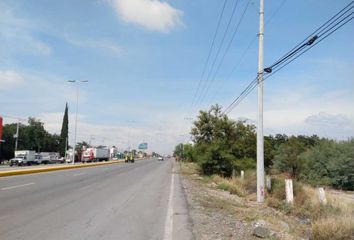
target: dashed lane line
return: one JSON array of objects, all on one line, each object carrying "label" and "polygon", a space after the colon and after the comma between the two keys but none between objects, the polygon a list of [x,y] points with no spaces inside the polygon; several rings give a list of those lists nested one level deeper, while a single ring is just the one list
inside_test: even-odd
[{"label": "dashed lane line", "polygon": [[1,188],[1,190],[9,190],[17,188],[25,187],[30,185],[34,185],[36,183],[32,182],[31,183],[27,183],[25,184],[12,186]]}]

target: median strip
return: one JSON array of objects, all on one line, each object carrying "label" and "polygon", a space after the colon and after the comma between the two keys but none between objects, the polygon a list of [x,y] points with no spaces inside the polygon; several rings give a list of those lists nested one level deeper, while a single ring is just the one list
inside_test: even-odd
[{"label": "median strip", "polygon": [[19,175],[30,174],[37,173],[54,171],[63,170],[73,169],[77,168],[92,167],[96,166],[107,165],[111,164],[120,163],[124,162],[124,160],[117,160],[113,161],[105,162],[92,163],[88,163],[76,165],[69,165],[53,167],[43,168],[22,169],[18,170],[13,170],[0,172],[0,177],[12,176]]}]

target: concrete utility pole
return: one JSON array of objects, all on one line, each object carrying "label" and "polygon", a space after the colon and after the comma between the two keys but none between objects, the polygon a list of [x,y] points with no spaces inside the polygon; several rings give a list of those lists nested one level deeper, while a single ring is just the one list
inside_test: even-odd
[{"label": "concrete utility pole", "polygon": [[68,141],[68,137],[66,137],[65,146],[64,160],[65,164],[66,163],[67,155],[67,151]]},{"label": "concrete utility pole", "polygon": [[16,136],[15,147],[15,153],[17,151],[18,145],[19,132],[19,128],[20,120],[18,120],[17,125],[16,131],[16,135],[14,136]]},{"label": "concrete utility pole", "polygon": [[261,203],[264,202],[265,187],[264,182],[264,147],[263,124],[263,49],[264,27],[264,11],[263,0],[260,0],[260,9],[259,13],[260,19],[259,36],[258,34],[259,40],[259,48],[258,71],[258,103],[257,120],[258,118],[257,125],[257,202]]}]

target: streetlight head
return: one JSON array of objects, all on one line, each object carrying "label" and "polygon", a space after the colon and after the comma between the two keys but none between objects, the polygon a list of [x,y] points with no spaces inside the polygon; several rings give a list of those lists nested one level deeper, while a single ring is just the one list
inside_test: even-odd
[{"label": "streetlight head", "polygon": [[89,81],[87,80],[82,80],[81,82],[87,83]]},{"label": "streetlight head", "polygon": [[73,83],[77,81],[75,80],[68,80],[68,82],[69,82]]}]

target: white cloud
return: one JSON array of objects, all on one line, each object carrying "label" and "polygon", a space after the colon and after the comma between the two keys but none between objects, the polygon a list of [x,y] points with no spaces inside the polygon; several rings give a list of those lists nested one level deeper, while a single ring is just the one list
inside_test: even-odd
[{"label": "white cloud", "polygon": [[174,8],[166,2],[162,2],[158,0],[108,0],[120,18],[124,21],[129,23],[133,23],[144,27],[150,30],[163,32],[167,32],[177,26],[182,24],[181,18],[184,12]]},{"label": "white cloud", "polygon": [[24,80],[23,76],[19,73],[15,71],[9,70],[0,70],[0,89],[4,89],[6,90],[10,88],[18,86],[22,84],[23,84]]}]

